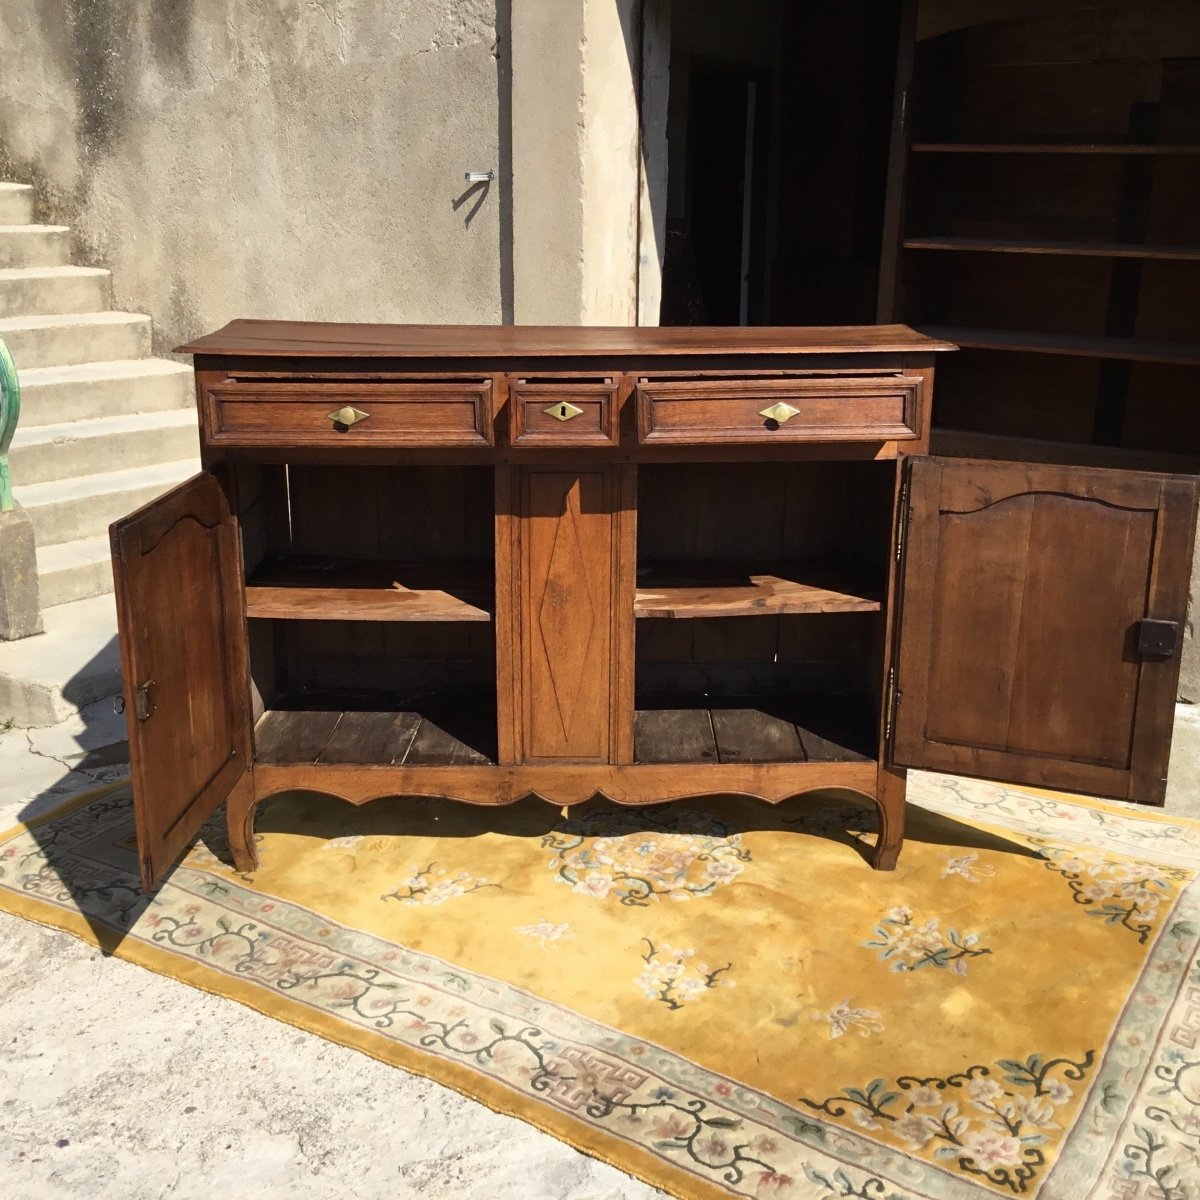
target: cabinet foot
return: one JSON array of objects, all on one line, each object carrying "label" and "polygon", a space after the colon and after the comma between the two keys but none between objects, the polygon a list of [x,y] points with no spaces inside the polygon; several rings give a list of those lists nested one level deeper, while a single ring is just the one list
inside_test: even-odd
[{"label": "cabinet foot", "polygon": [[879,814],[879,836],[872,858],[872,868],[882,871],[895,870],[904,838],[906,779],[906,772],[888,770],[881,767],[878,773],[875,803]]},{"label": "cabinet foot", "polygon": [[257,801],[254,790],[253,773],[247,770],[226,800],[226,813],[228,840],[235,867],[238,872],[246,874],[254,871],[259,864],[254,839],[253,825]]}]

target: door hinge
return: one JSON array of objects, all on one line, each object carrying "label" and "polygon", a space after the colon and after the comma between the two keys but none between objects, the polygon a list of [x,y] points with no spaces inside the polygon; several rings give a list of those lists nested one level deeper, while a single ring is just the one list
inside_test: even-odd
[{"label": "door hinge", "polygon": [[134,688],[133,699],[134,713],[137,720],[142,721],[146,720],[154,713],[156,706],[153,696],[153,690],[156,685],[152,679]]},{"label": "door hinge", "polygon": [[896,685],[896,667],[889,667],[886,706],[885,733],[884,741],[886,746],[890,746],[895,720],[896,708],[900,698],[900,693]]},{"label": "door hinge", "polygon": [[908,482],[906,478],[902,484],[898,509],[895,548],[895,560],[898,564],[901,560],[905,541],[905,531],[909,520],[908,497]]}]

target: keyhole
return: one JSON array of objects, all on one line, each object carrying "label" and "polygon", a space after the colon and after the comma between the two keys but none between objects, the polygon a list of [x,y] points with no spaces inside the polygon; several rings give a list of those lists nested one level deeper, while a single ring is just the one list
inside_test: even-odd
[{"label": "keyhole", "polygon": [[565,418],[567,415],[567,409],[565,404],[560,406],[560,411],[559,416]]}]

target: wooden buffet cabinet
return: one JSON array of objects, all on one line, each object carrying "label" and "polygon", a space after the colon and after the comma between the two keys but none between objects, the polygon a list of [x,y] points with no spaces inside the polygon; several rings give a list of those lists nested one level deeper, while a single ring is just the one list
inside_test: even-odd
[{"label": "wooden buffet cabinet", "polygon": [[873,801],[881,819],[873,866],[892,869],[903,841],[906,767],[921,767],[1157,803],[1163,796],[1196,505],[1193,480],[1091,468],[927,457],[935,355],[954,348],[902,327],[649,329],[373,326],[238,321],[183,348],[195,358],[204,470],[111,528],[141,870],[147,888],[163,876],[223,800],[237,869],[254,868],[253,810],[261,799],[290,788],[317,790],[357,804],[385,796],[431,795],[488,806],[535,795],[559,807],[601,795],[630,806],[735,792],[773,803],[815,789],[843,788]]}]

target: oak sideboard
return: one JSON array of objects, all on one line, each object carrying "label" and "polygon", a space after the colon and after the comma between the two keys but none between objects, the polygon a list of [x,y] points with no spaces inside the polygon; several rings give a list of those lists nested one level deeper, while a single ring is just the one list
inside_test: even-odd
[{"label": "oak sideboard", "polygon": [[1163,799],[1196,509],[1196,483],[1184,476],[928,456],[935,358],[954,347],[903,327],[672,329],[398,326],[238,321],[181,349],[195,356],[203,470],[111,529],[141,874],[148,889],[164,876],[223,800],[236,868],[254,868],[253,814],[260,800],[288,789],[315,790],[354,803],[422,795],[495,806],[533,795],[560,807],[602,796],[628,806],[736,792],[772,803],[819,789],[843,789],[872,801],[880,817],[873,866],[894,868],[904,835],[905,768],[918,767],[1152,803]]}]

